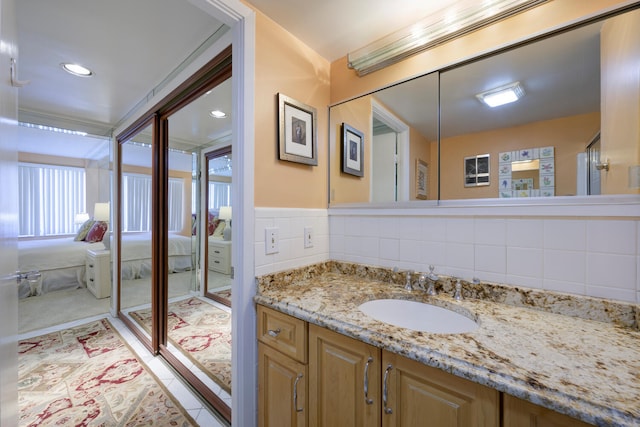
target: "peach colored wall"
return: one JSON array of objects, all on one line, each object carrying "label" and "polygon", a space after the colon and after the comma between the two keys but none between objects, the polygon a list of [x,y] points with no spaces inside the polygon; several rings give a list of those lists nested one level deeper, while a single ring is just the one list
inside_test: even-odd
[{"label": "peach colored wall", "polygon": [[[328,199],[327,188],[328,171],[327,140],[328,106],[329,102],[330,63],[259,11],[256,10],[255,103],[255,207],[266,207],[326,208]],[[282,93],[294,99],[317,109],[317,144],[318,166],[311,166],[278,160],[278,93]]]},{"label": "peach colored wall", "polygon": [[414,129],[412,127],[409,132],[410,136],[410,200],[418,200],[416,197],[416,161],[419,159],[427,163],[428,173],[428,179],[427,200],[436,199],[437,197],[433,190],[432,185],[434,179],[432,169],[433,171],[433,164],[431,154],[431,144],[424,136]]},{"label": "peach colored wall", "polygon": [[434,48],[396,64],[362,77],[358,77],[354,70],[348,69],[346,56],[331,63],[331,103],[334,104],[394,83],[457,63],[464,59],[494,50],[498,47],[508,45],[535,35],[582,19],[629,3],[628,1],[610,0],[587,1],[583,0],[558,0],[548,2],[528,11]]},{"label": "peach colored wall", "polygon": [[[498,198],[498,153],[522,149],[555,146],[555,173],[556,195],[576,195],[576,154],[582,152],[600,128],[600,112],[581,115],[533,123],[521,126],[458,136],[442,140],[441,146],[441,199]],[[490,153],[490,186],[464,187],[463,172],[463,157],[478,155]]]},{"label": "peach colored wall", "polygon": [[[330,119],[329,141],[335,141],[329,145],[330,159],[330,203],[351,203],[370,202],[370,189],[371,183],[369,166],[371,162],[371,136],[372,120],[371,97],[366,96],[359,99],[333,107],[331,112]],[[342,130],[341,126],[343,122],[364,133],[364,152],[363,161],[365,166],[363,177],[342,173],[341,162],[342,157],[341,142]]]},{"label": "peach colored wall", "polygon": [[603,27],[601,34],[601,74],[602,78],[601,97],[603,116],[603,123],[601,137],[601,161],[609,160],[611,170],[601,172],[601,194],[640,194],[640,188],[629,188],[629,167],[640,165],[640,104],[638,100],[640,95],[640,74],[638,70],[638,59],[640,55],[640,10],[633,13],[617,17]]}]

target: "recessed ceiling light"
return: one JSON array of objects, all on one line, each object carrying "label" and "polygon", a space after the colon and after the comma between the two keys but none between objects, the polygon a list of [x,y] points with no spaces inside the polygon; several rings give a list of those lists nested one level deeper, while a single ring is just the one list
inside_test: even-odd
[{"label": "recessed ceiling light", "polygon": [[476,95],[479,100],[490,107],[496,107],[517,101],[525,95],[524,89],[522,87],[519,82],[515,82],[486,91]]},{"label": "recessed ceiling light", "polygon": [[85,67],[78,64],[68,63],[62,63],[61,65],[63,69],[71,74],[78,76],[84,77],[88,77],[93,75],[93,72],[89,69]]},{"label": "recessed ceiling light", "polygon": [[218,110],[214,110],[210,112],[210,115],[215,118],[224,118],[228,115],[222,111]]}]

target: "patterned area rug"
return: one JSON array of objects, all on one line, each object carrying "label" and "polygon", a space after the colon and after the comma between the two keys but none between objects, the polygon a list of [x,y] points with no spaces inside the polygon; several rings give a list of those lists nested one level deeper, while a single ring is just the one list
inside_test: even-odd
[{"label": "patterned area rug", "polygon": [[20,417],[20,426],[142,426],[198,426],[195,422],[173,398],[150,371],[139,361],[120,335],[107,320],[103,319],[80,326],[19,341],[19,382],[18,386]]},{"label": "patterned area rug", "polygon": [[[170,341],[205,372],[214,381],[226,391],[231,394],[231,314],[197,298],[194,297],[169,304],[168,336]],[[151,309],[144,309],[129,313],[146,331],[150,332],[151,318]]]},{"label": "patterned area rug", "polygon": [[229,290],[224,290],[212,293],[217,299],[220,302],[225,305],[229,307],[231,307],[231,289],[227,289]]}]

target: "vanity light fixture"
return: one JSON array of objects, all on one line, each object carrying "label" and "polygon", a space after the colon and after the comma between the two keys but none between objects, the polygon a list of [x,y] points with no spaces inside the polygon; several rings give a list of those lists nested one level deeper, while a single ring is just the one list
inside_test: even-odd
[{"label": "vanity light fixture", "polygon": [[222,112],[224,111],[216,110],[214,110],[210,112],[210,115],[215,118],[223,118],[227,117],[226,113]]},{"label": "vanity light fixture", "polygon": [[82,77],[89,77],[93,75],[93,72],[89,69],[81,65],[73,63],[60,63],[61,67],[66,71],[71,74]]},{"label": "vanity light fixture", "polygon": [[490,107],[496,107],[517,101],[525,95],[524,89],[522,87],[519,82],[515,82],[480,93],[476,95],[479,100]]},{"label": "vanity light fixture", "polygon": [[414,55],[451,40],[547,2],[549,0],[487,0],[483,1],[473,0],[464,0],[435,12],[413,25],[397,31],[347,55],[347,66],[357,71],[358,76],[363,76]]}]

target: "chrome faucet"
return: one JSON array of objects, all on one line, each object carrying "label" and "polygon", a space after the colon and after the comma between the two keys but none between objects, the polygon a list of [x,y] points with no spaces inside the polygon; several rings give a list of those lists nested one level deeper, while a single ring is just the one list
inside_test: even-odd
[{"label": "chrome faucet", "polygon": [[457,279],[455,287],[454,299],[457,301],[459,301],[463,300],[462,291],[462,285],[460,281],[460,279]]},{"label": "chrome faucet", "polygon": [[404,289],[408,291],[412,291],[413,290],[412,283],[412,273],[409,271],[407,271],[406,274],[406,280],[405,284]]},{"label": "chrome faucet", "polygon": [[430,265],[429,268],[430,271],[428,276],[426,277],[428,280],[429,284],[426,292],[427,292],[428,295],[433,296],[437,295],[437,292],[435,288],[435,285],[438,279],[438,277],[434,272],[435,267],[432,265]]}]

